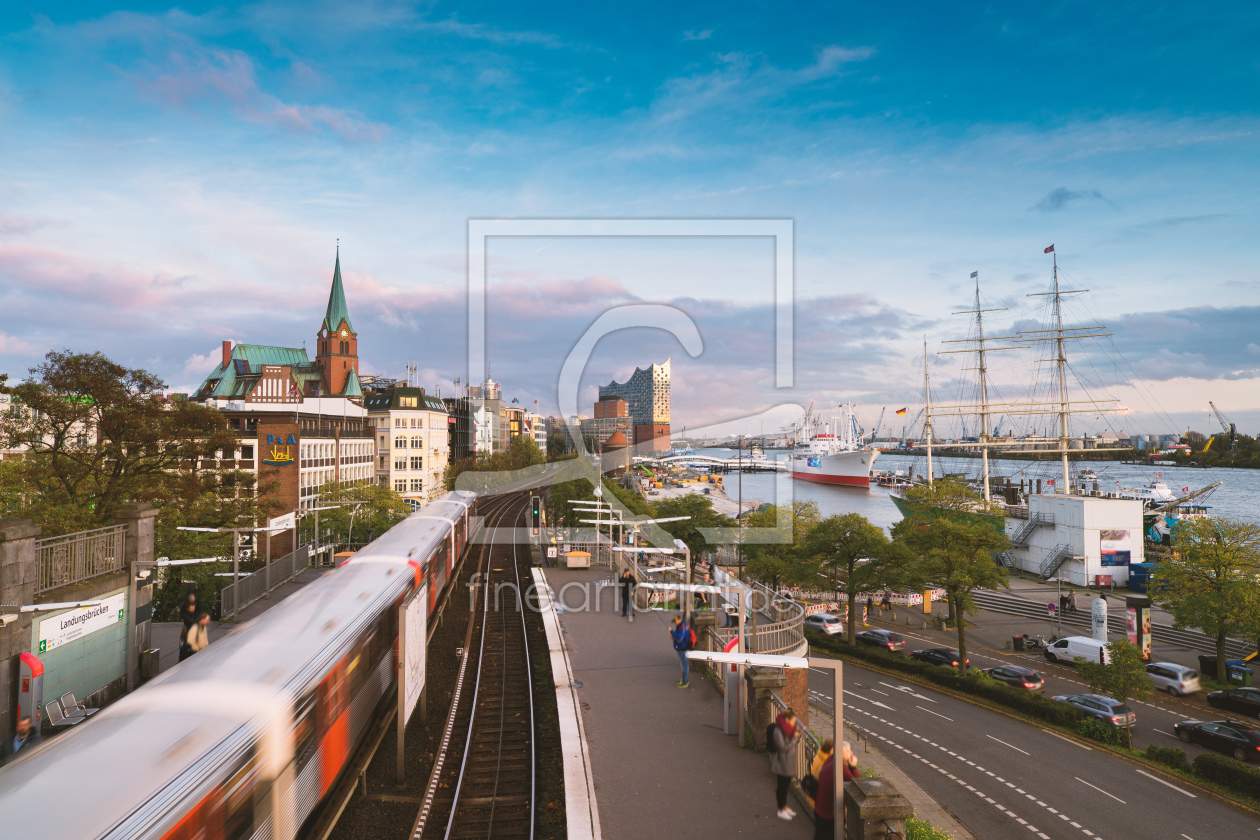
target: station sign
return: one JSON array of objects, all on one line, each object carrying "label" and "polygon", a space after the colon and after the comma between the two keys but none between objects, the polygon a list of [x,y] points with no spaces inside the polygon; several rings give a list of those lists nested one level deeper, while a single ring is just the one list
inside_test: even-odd
[{"label": "station sign", "polygon": [[101,599],[101,603],[97,606],[74,609],[42,619],[39,626],[38,653],[44,654],[54,650],[58,647],[101,630],[108,629],[125,620],[126,592],[121,592],[115,595]]}]

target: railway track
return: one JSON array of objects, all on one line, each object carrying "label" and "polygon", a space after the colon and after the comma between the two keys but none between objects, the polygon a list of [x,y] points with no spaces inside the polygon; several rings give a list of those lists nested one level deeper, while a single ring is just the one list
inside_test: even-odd
[{"label": "railway track", "polygon": [[520,595],[529,583],[528,554],[523,557],[513,533],[525,510],[525,498],[505,504],[490,527],[491,541],[484,556],[474,596],[476,611],[469,624],[455,697],[426,795],[412,835],[415,840],[462,838],[533,838],[536,819],[535,799],[536,787],[535,719],[527,633]]}]

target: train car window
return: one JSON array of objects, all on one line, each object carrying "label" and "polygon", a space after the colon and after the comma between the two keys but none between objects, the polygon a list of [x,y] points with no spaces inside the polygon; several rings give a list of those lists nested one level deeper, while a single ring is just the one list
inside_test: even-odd
[{"label": "train car window", "polygon": [[374,627],[370,637],[369,659],[374,669],[389,651],[392,645],[392,638],[389,633],[390,627],[389,613],[394,610],[390,609],[379,618]]},{"label": "train car window", "polygon": [[322,738],[346,707],[346,687],[345,673],[346,659],[338,662],[319,685],[317,691],[317,736]]},{"label": "train car window", "polygon": [[261,777],[256,756],[251,749],[250,755],[240,761],[231,777],[221,789],[224,808],[223,830],[222,837],[226,840],[248,840],[253,836],[255,829],[255,792],[260,785]]},{"label": "train car window", "polygon": [[357,645],[347,665],[346,672],[349,684],[349,693],[351,697],[356,696],[368,677],[370,669],[369,664],[365,655],[368,647],[368,640],[364,639]]},{"label": "train car window", "polygon": [[317,745],[315,712],[316,702],[316,694],[313,690],[300,698],[295,709],[294,718],[296,722],[293,733],[295,764],[296,773],[300,773],[314,754]]}]

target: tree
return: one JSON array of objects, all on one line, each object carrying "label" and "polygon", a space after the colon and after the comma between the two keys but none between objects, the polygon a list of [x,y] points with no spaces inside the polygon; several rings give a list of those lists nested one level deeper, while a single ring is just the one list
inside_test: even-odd
[{"label": "tree", "polygon": [[778,510],[774,505],[767,505],[747,515],[745,519],[748,527],[778,530],[777,539],[772,542],[744,543],[743,548],[748,574],[769,584],[772,589],[777,589],[784,582],[805,582],[809,573],[803,549],[809,533],[820,521],[818,506],[815,502],[794,501],[789,515],[789,523],[786,529],[779,529],[777,524]]},{"label": "tree", "polygon": [[975,610],[971,595],[976,588],[995,588],[1008,584],[1007,570],[994,560],[994,555],[1009,545],[1007,537],[994,529],[990,523],[967,516],[955,516],[946,510],[929,508],[924,506],[915,514],[897,523],[892,530],[894,540],[904,545],[913,561],[906,575],[920,587],[945,589],[950,616],[957,626],[960,671],[965,673],[967,655],[965,629],[967,612]]},{"label": "tree", "polygon": [[[1153,688],[1147,673],[1141,650],[1126,639],[1119,639],[1106,644],[1110,664],[1097,663],[1078,656],[1075,660],[1080,674],[1094,692],[1106,695],[1124,704],[1126,713],[1128,713],[1127,703],[1130,698],[1140,701],[1145,699]],[[1127,724],[1125,728],[1129,749],[1132,749],[1132,729]]]},{"label": "tree", "polygon": [[518,435],[512,439],[507,450],[493,453],[478,453],[470,457],[449,462],[443,476],[445,490],[455,490],[458,477],[464,472],[473,471],[500,474],[497,476],[487,476],[487,487],[494,487],[498,483],[508,483],[515,477],[508,475],[513,471],[546,463],[547,459],[532,438],[526,435]]},{"label": "tree", "polygon": [[568,454],[570,449],[568,436],[558,431],[553,431],[547,435],[546,448],[547,446],[547,455],[550,460],[556,460],[562,456]]},{"label": "tree", "polygon": [[1260,586],[1260,525],[1221,519],[1182,519],[1173,530],[1172,551],[1156,562],[1149,591],[1150,597],[1170,612],[1175,628],[1196,627],[1215,639],[1218,681],[1226,682],[1225,642],[1230,635],[1254,632],[1260,625],[1257,591]]},{"label": "tree", "polygon": [[901,550],[894,551],[884,531],[859,514],[850,513],[826,518],[810,530],[803,543],[802,553],[814,560],[818,572],[834,580],[837,590],[845,594],[848,607],[848,643],[856,645],[857,619],[856,603],[859,594],[877,591],[891,585],[897,577],[898,559],[905,560]]},{"label": "tree", "polygon": [[223,537],[190,537],[174,530],[179,523],[221,528],[247,525],[268,512],[259,507],[269,488],[255,486],[253,475],[221,464],[233,458],[238,440],[219,412],[196,403],[164,396],[164,383],[148,372],[116,364],[100,353],[84,354],[54,351],[19,385],[4,387],[15,399],[8,414],[0,418],[0,433],[10,446],[24,451],[21,459],[0,472],[0,491],[8,515],[31,518],[48,536],[110,524],[119,503],[151,502],[160,509],[155,544],[157,554],[177,557],[181,548],[197,549],[191,556],[208,556],[223,549]]},{"label": "tree", "polygon": [[682,540],[689,548],[693,559],[698,559],[706,552],[715,549],[699,530],[703,528],[732,528],[736,526],[732,519],[716,512],[709,497],[704,495],[691,494],[659,500],[651,505],[652,518],[691,517],[686,520],[662,523],[657,526],[674,538]]},{"label": "tree", "polygon": [[411,513],[413,509],[400,495],[388,486],[375,483],[348,483],[335,481],[326,483],[319,490],[319,501],[322,506],[344,501],[351,504],[336,504],[336,510],[321,511],[320,526],[327,536],[321,535],[320,543],[355,545],[377,538]]}]

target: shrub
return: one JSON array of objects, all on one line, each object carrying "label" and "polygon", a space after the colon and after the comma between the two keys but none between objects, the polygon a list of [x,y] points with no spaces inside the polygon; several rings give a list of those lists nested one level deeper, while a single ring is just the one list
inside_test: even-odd
[{"label": "shrub", "polygon": [[1152,744],[1148,746],[1144,752],[1145,756],[1151,760],[1181,771],[1190,772],[1191,768],[1184,750],[1174,747],[1165,747]]},{"label": "shrub", "polygon": [[1217,783],[1231,790],[1260,799],[1260,770],[1246,763],[1224,756],[1211,753],[1202,753],[1194,759],[1193,769],[1196,774],[1206,779]]},{"label": "shrub", "polygon": [[952,840],[947,834],[928,821],[911,817],[906,820],[906,840]]},{"label": "shrub", "polygon": [[1077,724],[1075,728],[1076,732],[1084,737],[1106,744],[1116,746],[1125,745],[1126,739],[1123,729],[1115,726],[1093,717],[1086,717]]}]

